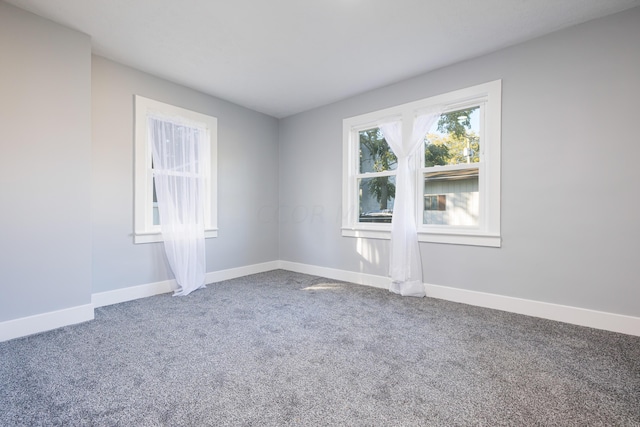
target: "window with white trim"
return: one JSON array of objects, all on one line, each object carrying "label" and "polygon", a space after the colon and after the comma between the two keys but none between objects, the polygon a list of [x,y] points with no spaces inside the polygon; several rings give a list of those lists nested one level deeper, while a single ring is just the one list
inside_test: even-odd
[{"label": "window with white trim", "polygon": [[217,237],[217,118],[136,95],[135,100],[135,131],[134,135],[135,154],[134,165],[135,169],[134,208],[134,243],[146,243],[162,241],[153,174],[153,160],[151,142],[149,138],[147,120],[150,114],[158,114],[178,120],[186,126],[191,126],[199,129],[206,133],[206,140],[209,145],[209,158],[203,160],[208,163],[203,169],[206,170],[205,183],[205,238]]},{"label": "window with white trim", "polygon": [[500,157],[501,135],[501,81],[498,80],[343,120],[343,236],[390,239],[390,223],[392,219],[395,190],[395,172],[397,160],[378,127],[381,123],[398,120],[402,122],[403,134],[410,134],[416,117],[427,111],[435,109],[442,112],[440,117],[424,137],[424,144],[415,159],[414,166],[416,218],[419,241],[499,247],[501,243],[500,230]]}]

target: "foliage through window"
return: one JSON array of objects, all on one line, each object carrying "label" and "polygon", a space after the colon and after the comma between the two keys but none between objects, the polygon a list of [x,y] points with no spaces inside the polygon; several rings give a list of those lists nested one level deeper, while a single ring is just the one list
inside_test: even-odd
[{"label": "foliage through window", "polygon": [[391,223],[395,195],[395,170],[397,166],[397,159],[378,127],[359,131],[359,214],[361,222]]}]

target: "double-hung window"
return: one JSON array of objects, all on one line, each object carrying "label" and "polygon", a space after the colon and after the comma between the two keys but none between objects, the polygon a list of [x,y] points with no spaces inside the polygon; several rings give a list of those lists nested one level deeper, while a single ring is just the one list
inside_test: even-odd
[{"label": "double-hung window", "polygon": [[154,178],[152,147],[149,134],[148,121],[149,116],[158,115],[179,123],[183,127],[194,130],[203,135],[206,146],[204,158],[199,159],[204,176],[205,188],[204,213],[206,238],[217,236],[217,118],[136,95],[135,100],[135,177],[134,200],[134,243],[145,243],[162,241]]},{"label": "double-hung window", "polygon": [[494,81],[343,120],[343,236],[371,238],[390,238],[390,225],[393,215],[397,158],[387,143],[379,127],[383,123],[400,120],[404,134],[410,134],[417,117],[427,111],[439,111],[440,115],[432,127],[424,136],[424,141],[415,158],[412,170],[415,183],[415,216],[419,241],[500,247],[500,175],[501,81]]}]

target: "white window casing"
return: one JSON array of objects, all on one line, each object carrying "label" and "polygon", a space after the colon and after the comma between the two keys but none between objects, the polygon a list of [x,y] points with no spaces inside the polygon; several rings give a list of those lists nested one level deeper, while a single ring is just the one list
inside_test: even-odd
[{"label": "white window casing", "polygon": [[[497,247],[501,247],[500,221],[501,119],[501,80],[486,83],[377,111],[349,118],[343,120],[343,150],[342,235],[348,237],[383,239],[390,239],[390,224],[380,223],[359,222],[358,178],[362,176],[359,169],[359,131],[374,127],[381,123],[402,119],[403,135],[410,134],[414,119],[423,111],[438,108],[444,113],[479,106],[480,138],[479,163],[439,166],[428,168],[424,166],[424,152],[416,156],[415,172],[416,186],[416,217],[419,242],[426,242]],[[478,168],[478,202],[479,207],[477,225],[444,225],[423,223],[424,195],[424,173],[434,171],[448,171]]]},{"label": "white window casing", "polygon": [[135,94],[134,169],[134,243],[141,243],[162,242],[162,237],[159,224],[154,224],[153,197],[152,149],[148,136],[147,118],[149,114],[156,114],[177,119],[187,124],[191,123],[195,126],[206,129],[208,134],[209,150],[209,158],[206,181],[205,220],[205,238],[217,237],[217,118],[140,96]]}]

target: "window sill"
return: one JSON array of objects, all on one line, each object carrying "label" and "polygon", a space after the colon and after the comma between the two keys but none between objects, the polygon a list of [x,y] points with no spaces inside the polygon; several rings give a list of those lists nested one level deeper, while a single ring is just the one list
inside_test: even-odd
[{"label": "window sill", "polygon": [[[424,231],[418,232],[418,242],[465,245],[491,247],[501,247],[501,235],[465,230],[438,230],[428,232]],[[362,228],[342,228],[342,236],[347,237],[377,239],[390,240],[391,236],[390,230],[361,229]]]},{"label": "window sill", "polygon": [[501,247],[501,236],[496,234],[467,231],[455,231],[424,232],[418,232],[418,238],[419,242],[452,244],[491,247]]},{"label": "window sill", "polygon": [[[141,232],[135,233],[134,238],[134,244],[141,244],[148,243],[163,242],[162,233],[154,231],[152,232]],[[205,238],[214,238],[218,236],[218,229],[212,229],[210,230],[205,230]]]}]

